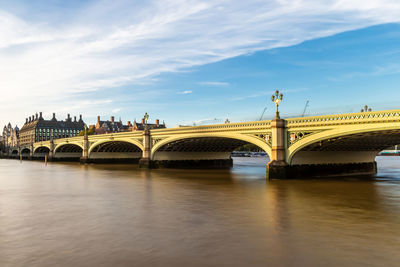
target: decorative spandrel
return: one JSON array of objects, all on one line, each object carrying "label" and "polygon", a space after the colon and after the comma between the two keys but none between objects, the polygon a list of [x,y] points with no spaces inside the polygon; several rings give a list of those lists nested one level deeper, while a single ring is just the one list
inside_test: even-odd
[{"label": "decorative spandrel", "polygon": [[159,141],[163,139],[164,138],[153,138],[152,140],[152,144],[153,146],[159,142]]},{"label": "decorative spandrel", "polygon": [[261,140],[270,146],[272,145],[272,133],[270,132],[266,133],[256,134],[250,135],[253,136]]},{"label": "decorative spandrel", "polygon": [[298,141],[303,139],[307,137],[316,133],[322,132],[320,131],[295,131],[297,132],[290,131],[292,132],[288,132],[288,137],[287,135],[288,142],[287,142],[289,146],[292,145]]}]

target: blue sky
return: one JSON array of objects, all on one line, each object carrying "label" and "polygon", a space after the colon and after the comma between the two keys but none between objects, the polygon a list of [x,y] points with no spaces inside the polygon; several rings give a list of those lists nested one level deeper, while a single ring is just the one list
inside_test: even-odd
[{"label": "blue sky", "polygon": [[174,1],[170,0],[148,1],[0,1],[0,124],[11,122],[21,126],[26,117],[40,111],[48,118],[55,111],[58,118],[65,118],[67,113],[74,115],[83,114],[88,123],[93,123],[97,115],[121,117],[123,121],[139,119],[148,111],[151,120],[159,118],[172,127],[178,124],[201,124],[222,122],[227,118],[233,121],[257,120],[266,106],[265,119],[271,118],[275,110],[270,97],[276,87],[285,94],[280,113],[285,117],[299,116],[302,112],[306,101],[310,100],[306,115],[315,115],[358,111],[366,103],[375,110],[399,108],[400,90],[400,3],[391,0],[351,1],[301,1],[261,1],[257,0],[241,1]]}]

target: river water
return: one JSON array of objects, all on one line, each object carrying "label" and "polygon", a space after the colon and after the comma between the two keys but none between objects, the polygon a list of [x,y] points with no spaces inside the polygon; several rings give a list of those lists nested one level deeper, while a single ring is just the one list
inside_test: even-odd
[{"label": "river water", "polygon": [[377,157],[379,174],[371,179],[351,178],[265,181],[265,158],[234,158],[235,166],[230,170],[142,170],[130,165],[80,165],[76,163],[52,163],[45,167],[43,162],[0,160],[0,266],[400,266],[400,157]]}]

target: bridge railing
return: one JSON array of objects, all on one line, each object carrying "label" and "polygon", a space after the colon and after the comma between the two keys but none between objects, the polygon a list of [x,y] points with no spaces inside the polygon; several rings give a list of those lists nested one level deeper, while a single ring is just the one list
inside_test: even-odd
[{"label": "bridge railing", "polygon": [[285,119],[288,127],[292,127],[305,126],[312,124],[314,125],[317,124],[325,125],[330,124],[343,124],[366,123],[375,123],[380,121],[385,122],[396,121],[400,121],[400,110],[384,110],[386,111],[363,112],[353,113],[337,114],[333,115],[313,116],[309,117],[293,118]]},{"label": "bridge railing", "polygon": [[169,134],[177,132],[181,133],[197,131],[195,132],[205,132],[226,130],[227,131],[240,129],[242,130],[259,128],[261,129],[270,128],[271,124],[271,120],[266,120],[264,121],[253,121],[249,122],[229,123],[217,124],[211,125],[191,126],[187,126],[171,128],[157,129],[151,130],[152,133],[157,134]]}]

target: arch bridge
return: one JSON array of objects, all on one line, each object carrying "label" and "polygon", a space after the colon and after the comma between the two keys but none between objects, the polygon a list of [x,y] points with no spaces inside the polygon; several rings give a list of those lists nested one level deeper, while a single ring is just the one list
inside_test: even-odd
[{"label": "arch bridge", "polygon": [[171,128],[97,135],[81,136],[34,143],[29,146],[23,146],[11,149],[11,151],[25,154],[29,152],[31,158],[44,158],[47,154],[48,160],[79,160],[83,163],[98,162],[136,162],[142,167],[228,167],[232,165],[231,152],[240,146],[249,143],[255,145],[268,154],[270,161],[267,165],[267,177],[272,178],[294,178],[310,176],[350,174],[371,174],[377,171],[375,157],[381,150],[400,143],[400,110],[387,110],[389,111],[366,112],[283,119],[277,118],[273,120],[200,126]]}]

